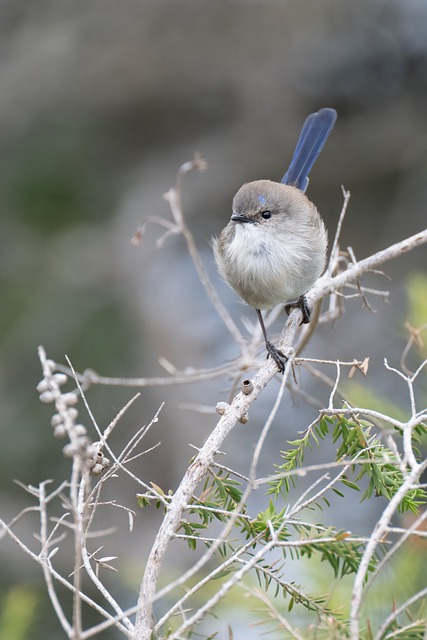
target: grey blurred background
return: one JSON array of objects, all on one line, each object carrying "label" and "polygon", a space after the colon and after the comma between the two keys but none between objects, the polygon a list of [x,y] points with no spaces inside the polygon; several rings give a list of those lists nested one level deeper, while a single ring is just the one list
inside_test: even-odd
[{"label": "grey blurred background", "polygon": [[[215,366],[236,355],[236,348],[203,293],[181,238],[171,236],[160,251],[154,244],[162,229],[150,227],[138,251],[129,242],[140,220],[149,215],[171,217],[162,195],[174,183],[177,168],[198,150],[208,162],[208,172],[186,176],[184,184],[184,211],[209,273],[236,322],[255,317],[216,276],[209,241],[228,221],[232,196],[243,182],[259,178],[279,179],[286,169],[305,115],[326,105],[338,109],[338,122],[312,173],[308,196],[318,205],[332,236],[342,203],[341,184],[353,193],[341,243],[351,245],[360,259],[427,226],[427,5],[424,0],[343,2],[339,0],[210,0],[92,0],[88,2],[0,0],[0,278],[1,418],[0,481],[2,516],[7,520],[29,501],[12,483],[13,477],[34,485],[47,477],[58,481],[67,476],[69,462],[61,456],[62,443],[51,438],[50,409],[38,403],[35,387],[41,376],[36,347],[43,343],[50,357],[62,363],[66,353],[77,370],[92,368],[102,375],[130,377],[164,375],[157,358],[165,355],[177,368]],[[315,357],[371,358],[369,389],[408,408],[403,382],[383,371],[384,356],[397,366],[405,341],[402,325],[410,312],[406,290],[409,274],[425,270],[426,250],[420,249],[385,268],[392,277],[390,305],[374,299],[375,315],[362,308],[359,300],[348,304],[346,315],[332,327],[321,328],[306,354]],[[194,402],[211,406],[227,398],[230,380],[193,386],[143,389],[140,398],[118,426],[111,444],[118,448],[166,402],[159,421],[143,444],[148,447],[161,440],[163,444],[134,469],[166,490],[175,487],[192,453],[188,443],[200,445],[215,423],[215,414],[198,414],[179,407]],[[40,570],[8,543],[0,543],[1,592],[25,581],[40,591],[32,637],[62,638],[43,593]],[[250,452],[278,389],[274,382],[256,403],[247,426],[236,429],[226,444],[226,464],[246,471]],[[287,397],[277,419],[261,466],[280,461],[279,450],[315,417],[315,410]],[[87,396],[99,424],[104,427],[132,395],[132,389],[93,388]],[[338,525],[362,534],[370,529],[373,507],[344,510],[341,501]],[[135,548],[142,568],[153,530],[139,520],[136,535],[126,537],[129,566],[135,565]],[[136,509],[135,487],[124,482],[118,492],[123,503]],[[132,603],[140,570],[121,577]],[[324,401],[328,394],[306,377],[303,389]],[[82,422],[91,424],[81,409]]]}]

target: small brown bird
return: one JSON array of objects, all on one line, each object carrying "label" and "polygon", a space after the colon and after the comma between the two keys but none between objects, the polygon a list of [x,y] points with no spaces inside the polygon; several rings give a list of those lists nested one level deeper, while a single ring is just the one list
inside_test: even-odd
[{"label": "small brown bird", "polygon": [[302,310],[304,323],[309,322],[310,312],[304,295],[314,284],[323,271],[326,259],[327,235],[324,223],[315,206],[304,194],[308,184],[308,175],[326,140],[336,120],[336,110],[325,108],[309,116],[305,122],[289,168],[280,183],[267,180],[258,180],[243,185],[234,197],[230,222],[213,242],[214,255],[219,273],[247,304],[255,307],[263,333],[268,354],[277,364],[279,371],[283,372],[287,357],[268,340],[261,309],[270,309],[280,303],[288,303],[285,307],[288,312],[297,305]]}]

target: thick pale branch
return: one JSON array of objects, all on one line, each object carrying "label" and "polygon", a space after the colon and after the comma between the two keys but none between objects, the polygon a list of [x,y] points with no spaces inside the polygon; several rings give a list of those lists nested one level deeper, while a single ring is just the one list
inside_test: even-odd
[{"label": "thick pale branch", "polygon": [[[185,474],[182,481],[172,499],[151,551],[141,586],[139,598],[140,609],[136,621],[136,633],[135,638],[139,640],[150,637],[152,626],[152,605],[154,601],[155,589],[160,567],[169,545],[180,522],[182,514],[196,487],[203,479],[222,443],[229,433],[240,419],[247,414],[249,407],[277,371],[277,365],[272,361],[268,361],[258,372],[252,380],[254,389],[250,395],[238,394],[227,408],[219,421]],[[289,318],[288,324],[296,331],[298,327],[298,318]],[[291,361],[289,361],[284,375],[289,375]]]}]

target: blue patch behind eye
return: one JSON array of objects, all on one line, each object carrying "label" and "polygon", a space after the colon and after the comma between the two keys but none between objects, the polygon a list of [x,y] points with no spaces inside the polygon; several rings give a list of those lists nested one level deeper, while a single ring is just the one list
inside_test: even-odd
[{"label": "blue patch behind eye", "polygon": [[258,197],[260,205],[264,205],[266,204],[266,200],[265,196],[261,195],[258,196]]}]

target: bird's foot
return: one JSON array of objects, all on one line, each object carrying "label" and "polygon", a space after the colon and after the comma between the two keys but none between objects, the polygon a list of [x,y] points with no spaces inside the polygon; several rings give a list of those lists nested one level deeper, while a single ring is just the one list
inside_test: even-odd
[{"label": "bird's foot", "polygon": [[305,295],[301,295],[296,302],[292,303],[285,304],[285,312],[289,315],[293,309],[298,308],[301,310],[303,316],[301,324],[308,324],[310,321],[310,314],[311,316],[310,308],[306,299]]},{"label": "bird's foot", "polygon": [[283,373],[288,357],[284,355],[282,351],[281,351],[273,344],[269,341],[266,341],[266,348],[268,353],[267,358],[271,356],[277,365],[279,369],[279,373]]}]

